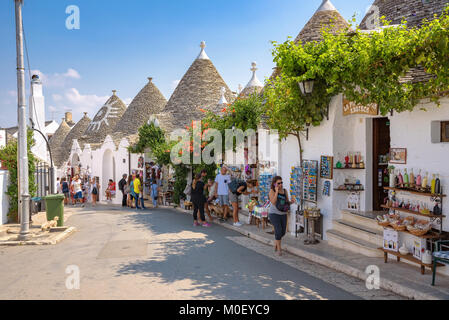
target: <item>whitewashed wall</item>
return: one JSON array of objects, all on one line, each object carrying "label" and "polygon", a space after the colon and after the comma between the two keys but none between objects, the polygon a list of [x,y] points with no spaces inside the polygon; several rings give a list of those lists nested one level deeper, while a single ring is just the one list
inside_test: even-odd
[{"label": "whitewashed wall", "polygon": [[7,216],[9,208],[9,198],[5,193],[7,190],[8,185],[9,181],[9,175],[8,171],[4,170],[0,170],[0,225],[7,224],[8,220]]}]

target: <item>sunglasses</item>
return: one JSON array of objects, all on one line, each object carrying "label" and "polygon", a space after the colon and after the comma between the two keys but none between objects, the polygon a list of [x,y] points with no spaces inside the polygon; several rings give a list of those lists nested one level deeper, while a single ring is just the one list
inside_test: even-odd
[{"label": "sunglasses", "polygon": [[277,185],[283,185],[283,182],[278,182]]}]

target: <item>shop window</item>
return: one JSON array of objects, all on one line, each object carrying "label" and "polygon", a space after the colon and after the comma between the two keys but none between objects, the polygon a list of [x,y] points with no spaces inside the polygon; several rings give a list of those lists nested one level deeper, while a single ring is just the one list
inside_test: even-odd
[{"label": "shop window", "polygon": [[441,123],[441,142],[449,142],[449,121],[444,121],[442,122]]}]

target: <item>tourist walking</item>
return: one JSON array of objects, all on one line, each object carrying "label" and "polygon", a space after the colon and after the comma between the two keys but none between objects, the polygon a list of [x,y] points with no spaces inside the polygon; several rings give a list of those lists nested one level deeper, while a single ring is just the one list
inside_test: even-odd
[{"label": "tourist walking", "polygon": [[133,186],[133,180],[132,176],[129,176],[128,179],[127,183],[124,189],[127,196],[127,207],[132,208],[133,208],[133,194],[132,190]]},{"label": "tourist walking", "polygon": [[141,177],[139,177],[140,187],[140,192],[139,196],[141,204],[141,209],[144,210],[146,209],[144,203],[144,192],[143,187],[144,189],[143,178]]},{"label": "tourist walking", "polygon": [[78,201],[82,204],[83,194],[81,184],[82,183],[80,177],[79,179],[79,175],[75,175],[75,176],[72,182],[74,197],[74,205],[76,205]]},{"label": "tourist walking", "polygon": [[[193,204],[194,210],[193,209],[194,226],[202,225],[204,227],[210,227],[210,224],[206,221],[204,213],[206,198],[204,194],[205,186],[204,182],[202,181],[202,177],[201,173],[196,175],[192,183],[191,199]],[[198,218],[198,212],[200,216]]]},{"label": "tourist walking", "polygon": [[287,191],[283,188],[283,182],[281,176],[277,176],[272,179],[271,189],[269,193],[270,206],[269,209],[269,219],[275,230],[275,252],[280,256],[282,255],[281,240],[285,236],[286,232],[287,222],[287,213],[290,208],[290,204]]},{"label": "tourist walking", "polygon": [[209,222],[212,222],[214,218],[212,217],[210,207],[209,209],[209,204],[211,204],[216,198],[214,194],[215,187],[215,183],[213,179],[208,179],[208,181],[206,186],[207,196],[208,194],[207,200],[205,204],[205,211],[209,218]]},{"label": "tourist walking", "polygon": [[133,186],[132,190],[133,192],[133,196],[135,199],[135,207],[138,211],[140,209],[139,205],[139,201],[141,186],[140,180],[134,173],[133,175]]},{"label": "tourist walking", "polygon": [[248,189],[253,187],[253,186],[249,181],[248,183],[244,181],[234,180],[228,185],[229,187],[229,197],[233,210],[233,218],[234,222],[233,225],[237,227],[241,227],[242,225],[239,220],[238,209],[239,211],[239,206],[238,202],[239,200],[239,196],[243,194],[247,195],[249,194]]},{"label": "tourist walking", "polygon": [[124,189],[127,183],[127,174],[123,174],[122,178],[119,182],[119,189],[122,193],[122,207],[126,207],[127,205],[127,194],[126,194]]},{"label": "tourist walking", "polygon": [[228,213],[229,207],[229,192],[228,185],[231,181],[231,176],[227,174],[227,169],[224,165],[221,169],[220,174],[217,175],[215,179],[216,184],[215,189],[214,195],[218,197],[219,201],[219,203],[223,211],[223,217],[219,219],[222,222],[226,221]]},{"label": "tourist walking", "polygon": [[68,180],[64,177],[62,180],[62,192],[64,195],[64,205],[67,205],[70,197],[70,193],[69,186],[68,182],[65,180]]},{"label": "tourist walking", "polygon": [[57,194],[61,194],[62,193],[61,182],[59,177],[57,178],[56,187],[56,192]]},{"label": "tourist walking", "polygon": [[151,178],[151,197],[153,205],[153,208],[157,208],[158,202],[158,195],[159,187],[156,174],[154,173]]},{"label": "tourist walking", "polygon": [[96,178],[92,178],[91,187],[92,202],[92,206],[95,207],[97,202],[97,198],[99,193],[100,187],[98,182]]}]

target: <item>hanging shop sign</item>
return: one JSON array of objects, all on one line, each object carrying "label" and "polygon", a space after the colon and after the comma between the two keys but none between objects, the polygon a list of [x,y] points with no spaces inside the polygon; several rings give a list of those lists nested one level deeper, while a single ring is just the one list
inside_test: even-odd
[{"label": "hanging shop sign", "polygon": [[375,116],[378,115],[378,105],[373,103],[368,105],[356,104],[356,103],[346,99],[343,99],[343,115],[345,116],[357,114],[367,115],[371,115]]}]

